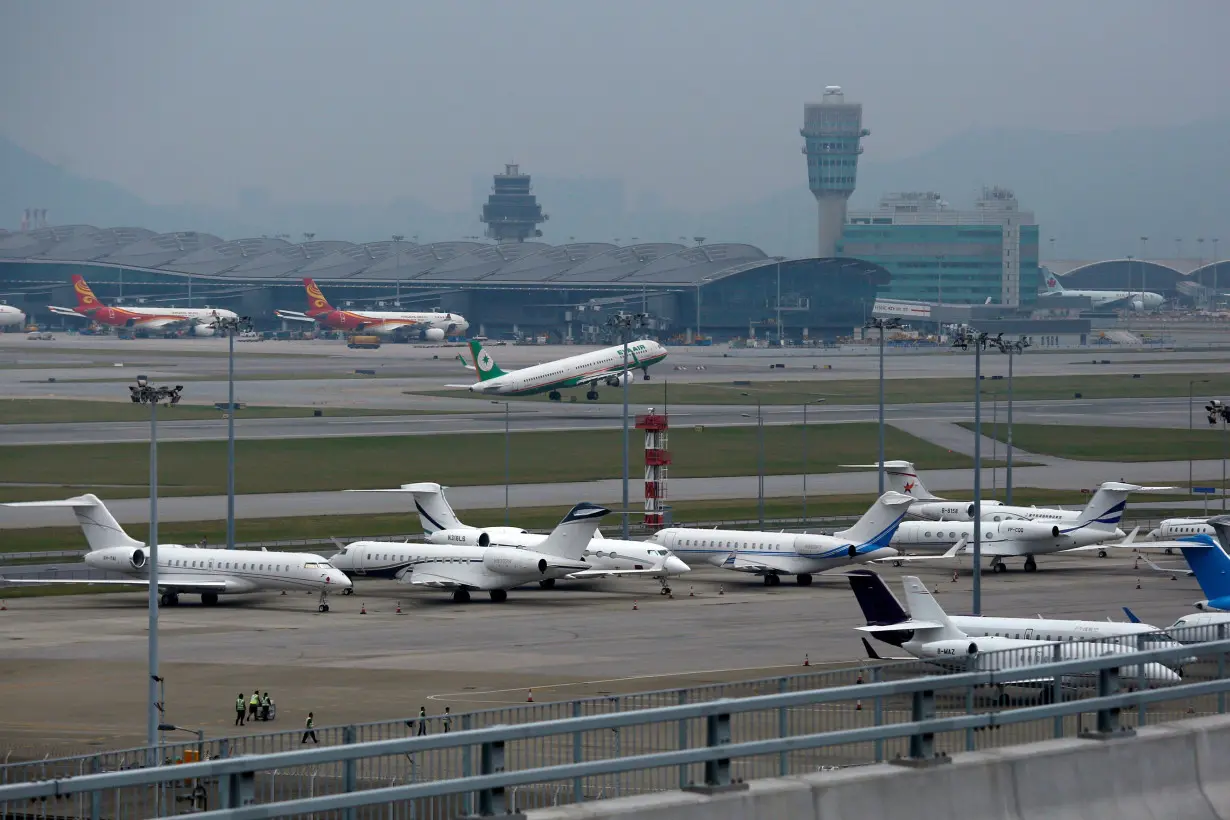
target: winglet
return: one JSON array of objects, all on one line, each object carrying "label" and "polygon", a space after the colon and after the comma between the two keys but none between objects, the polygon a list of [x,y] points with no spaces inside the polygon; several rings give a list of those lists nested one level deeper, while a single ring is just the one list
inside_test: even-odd
[{"label": "winglet", "polygon": [[1135,539],[1139,532],[1140,526],[1136,525],[1129,533],[1121,543],[1117,546],[1124,547],[1132,545],[1134,543]]}]

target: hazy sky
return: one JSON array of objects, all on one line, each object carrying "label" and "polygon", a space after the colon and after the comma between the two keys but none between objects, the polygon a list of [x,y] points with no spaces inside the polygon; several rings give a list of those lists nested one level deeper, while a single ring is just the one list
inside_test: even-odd
[{"label": "hazy sky", "polygon": [[155,202],[234,203],[241,187],[263,187],[279,200],[381,201],[405,194],[451,209],[470,205],[470,179],[516,159],[532,174],[623,178],[631,201],[649,192],[668,205],[699,209],[747,199],[801,183],[806,177],[799,133],[803,102],[818,99],[825,84],[838,84],[865,106],[866,158],[895,158],[920,152],[951,135],[974,127],[1027,126],[1073,131],[1185,122],[1230,114],[1230,3],[1225,0],[957,0],[850,2],[815,0],[553,0],[549,2],[230,0],[187,2],[116,0],[0,0],[0,134],[83,175],[114,181]]}]

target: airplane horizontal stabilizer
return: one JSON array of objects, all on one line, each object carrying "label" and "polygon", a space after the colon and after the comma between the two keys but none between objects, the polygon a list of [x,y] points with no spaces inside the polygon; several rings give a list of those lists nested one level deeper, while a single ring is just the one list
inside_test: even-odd
[{"label": "airplane horizontal stabilizer", "polygon": [[891,624],[869,625],[855,627],[856,630],[870,633],[881,632],[895,632],[905,630],[922,630],[943,628],[944,624],[934,621],[911,620],[913,619]]}]

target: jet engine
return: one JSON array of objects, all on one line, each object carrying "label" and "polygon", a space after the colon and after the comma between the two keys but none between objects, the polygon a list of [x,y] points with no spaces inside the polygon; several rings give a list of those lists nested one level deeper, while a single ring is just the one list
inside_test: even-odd
[{"label": "jet engine", "polygon": [[1031,521],[1006,521],[1001,524],[1000,531],[1001,535],[1008,538],[1041,540],[1046,539],[1057,538],[1061,535],[1060,526]]},{"label": "jet engine", "polygon": [[626,371],[621,374],[608,377],[606,380],[606,384],[611,387],[621,387],[625,384],[631,383],[634,379],[634,378],[631,372]]},{"label": "jet engine", "polygon": [[430,543],[469,546],[488,547],[492,539],[487,531],[476,529],[452,529],[450,530],[439,530],[428,535],[427,539]]},{"label": "jet engine", "polygon": [[978,643],[968,638],[966,639],[954,639],[935,641],[922,644],[919,648],[920,655],[926,658],[958,658],[977,654],[980,650]]},{"label": "jet engine", "polygon": [[520,549],[503,547],[489,548],[484,554],[483,559],[484,567],[494,572],[515,575],[525,575],[534,573],[545,574],[548,568],[548,562],[545,557],[538,553]]},{"label": "jet engine", "polygon": [[192,327],[192,335],[200,337],[211,337],[215,335],[216,329],[211,325],[199,324]]},{"label": "jet engine", "polygon": [[118,547],[113,547],[104,549],[91,551],[85,555],[85,563],[92,567],[100,569],[123,572],[132,569],[140,569],[146,566],[148,560],[146,551],[142,548]]},{"label": "jet engine", "polygon": [[428,341],[438,342],[444,340],[446,335],[444,330],[439,328],[429,328],[422,331],[422,338]]},{"label": "jet engine", "polygon": [[1134,300],[1130,302],[1132,312],[1142,312],[1144,309],[1143,301],[1139,299]]}]

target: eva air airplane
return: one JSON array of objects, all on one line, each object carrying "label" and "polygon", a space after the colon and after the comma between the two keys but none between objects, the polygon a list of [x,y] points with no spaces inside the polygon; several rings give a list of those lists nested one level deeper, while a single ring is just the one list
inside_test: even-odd
[{"label": "eva air airplane", "polygon": [[522,396],[547,393],[550,400],[560,401],[560,389],[588,387],[587,400],[598,399],[597,385],[603,383],[615,388],[634,378],[633,371],[642,369],[645,380],[649,379],[648,367],[665,359],[668,350],[653,340],[636,340],[627,345],[628,359],[624,362],[624,346],[620,345],[508,372],[501,369],[479,341],[472,339],[469,343],[473,357],[473,367],[480,381],[471,385],[449,385],[466,388],[473,392],[501,396]]}]

